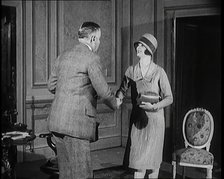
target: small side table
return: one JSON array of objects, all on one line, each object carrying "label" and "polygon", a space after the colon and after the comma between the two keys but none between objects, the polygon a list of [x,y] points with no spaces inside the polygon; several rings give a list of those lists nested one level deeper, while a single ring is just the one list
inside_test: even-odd
[{"label": "small side table", "polygon": [[30,135],[23,138],[15,139],[13,140],[11,137],[7,137],[1,136],[2,156],[2,158],[1,162],[2,162],[1,166],[3,171],[1,172],[2,174],[3,179],[5,178],[9,179],[8,178],[12,179],[15,178],[15,166],[17,162],[16,157],[17,157],[16,152],[17,154],[17,150],[16,146],[23,145],[30,145],[31,143],[36,137],[32,132],[32,130],[21,131],[23,132],[26,132]]}]

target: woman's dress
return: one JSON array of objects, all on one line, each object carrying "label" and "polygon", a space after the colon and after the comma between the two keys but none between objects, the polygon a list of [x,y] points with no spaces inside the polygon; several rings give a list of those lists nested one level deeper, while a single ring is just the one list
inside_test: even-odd
[{"label": "woman's dress", "polygon": [[145,76],[143,78],[141,71],[139,63],[134,66],[130,66],[127,70],[125,74],[124,78],[118,91],[117,90],[117,95],[122,95],[124,97],[128,88],[131,87],[132,108],[131,119],[129,120],[133,122],[131,133],[131,143],[129,159],[129,167],[136,169],[154,169],[159,168],[162,161],[164,138],[165,127],[164,112],[163,108],[156,112],[149,112],[144,110],[138,106],[136,100],[139,94],[144,94],[150,92],[158,94],[162,99],[168,97],[172,96],[171,88],[166,74],[163,68],[159,66],[152,62]]}]

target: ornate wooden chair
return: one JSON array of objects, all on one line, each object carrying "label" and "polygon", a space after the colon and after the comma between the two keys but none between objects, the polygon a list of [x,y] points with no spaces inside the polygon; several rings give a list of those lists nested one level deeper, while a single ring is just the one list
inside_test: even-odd
[{"label": "ornate wooden chair", "polygon": [[206,178],[212,178],[212,173],[214,157],[212,153],[209,152],[210,144],[213,136],[214,128],[214,123],[213,118],[209,111],[206,110],[202,108],[196,108],[188,111],[184,117],[182,128],[183,135],[185,144],[185,148],[177,150],[173,154],[172,167],[173,165],[173,178],[176,178],[176,166],[179,165],[184,167],[183,170],[183,178],[185,178],[185,167],[193,167],[206,168],[207,173]]}]

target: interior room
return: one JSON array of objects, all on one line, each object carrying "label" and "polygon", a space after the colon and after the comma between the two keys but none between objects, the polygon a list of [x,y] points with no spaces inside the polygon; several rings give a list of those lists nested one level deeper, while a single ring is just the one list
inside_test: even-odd
[{"label": "interior room", "polygon": [[[21,179],[58,178],[57,154],[52,137],[48,130],[47,123],[54,95],[49,92],[47,84],[54,63],[59,54],[78,44],[78,38],[77,33],[83,21],[93,21],[100,24],[102,33],[100,46],[97,52],[99,56],[105,78],[110,88],[115,92],[119,88],[126,71],[129,66],[137,64],[138,60],[133,43],[138,41],[142,34],[151,33],[157,38],[158,46],[153,61],[164,69],[168,77],[173,95],[173,103],[165,109],[165,128],[163,154],[163,158],[159,172],[159,178],[173,178],[173,157],[177,150],[185,147],[186,143],[183,132],[183,124],[186,114],[193,109],[202,109],[207,111],[211,114],[214,124],[210,132],[211,140],[209,151],[214,157],[212,164],[212,179],[221,178],[221,170],[222,166],[221,157],[221,43],[221,2],[217,0],[201,0],[197,1],[181,0],[108,0],[40,1],[13,1],[1,0],[1,117],[2,155],[1,176],[7,178],[7,175]],[[94,178],[134,178],[134,171],[126,166],[128,159],[126,151],[130,134],[131,124],[130,120],[132,109],[131,89],[127,93],[121,106],[118,110],[111,110],[100,98],[97,102],[97,117],[100,121],[98,132],[98,141],[90,143]],[[176,166],[177,178],[186,174],[186,178],[206,178],[206,168],[183,167]],[[8,131],[12,137],[4,137]],[[22,140],[17,140],[18,135],[23,136]]]}]

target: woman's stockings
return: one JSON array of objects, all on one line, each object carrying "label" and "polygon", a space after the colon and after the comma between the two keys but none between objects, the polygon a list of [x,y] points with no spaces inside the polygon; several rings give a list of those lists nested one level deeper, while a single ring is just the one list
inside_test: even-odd
[{"label": "woman's stockings", "polygon": [[[140,171],[134,172],[134,179],[144,179],[145,173],[146,175],[146,170],[142,170]],[[159,168],[157,169],[152,170],[152,174],[151,172],[148,176],[149,179],[157,179],[159,174]]]},{"label": "woman's stockings", "polygon": [[147,170],[142,170],[140,171],[134,172],[134,179],[144,179],[144,178],[146,171]]},{"label": "woman's stockings", "polygon": [[[152,172],[152,174],[151,172],[148,176],[149,179],[151,178],[154,179],[157,179],[159,174],[159,167],[158,169],[154,169]],[[143,178],[144,178],[144,177],[143,176]]]}]

